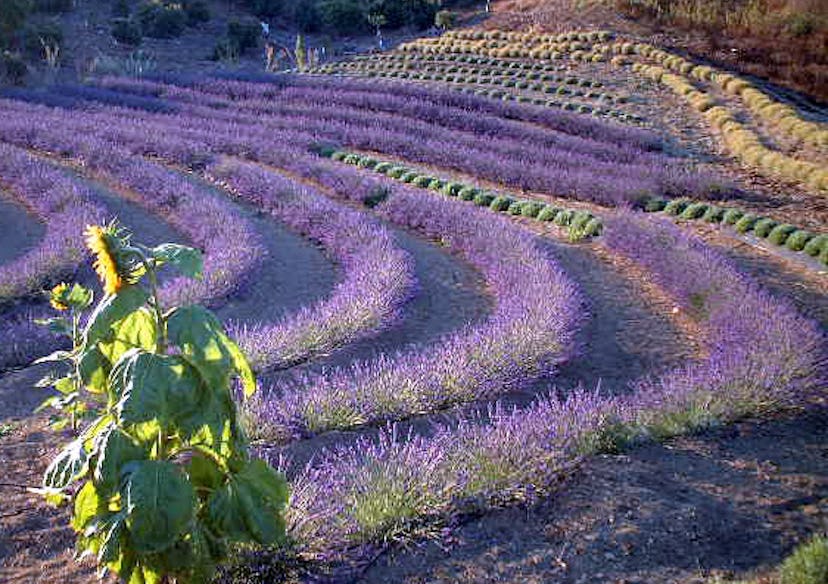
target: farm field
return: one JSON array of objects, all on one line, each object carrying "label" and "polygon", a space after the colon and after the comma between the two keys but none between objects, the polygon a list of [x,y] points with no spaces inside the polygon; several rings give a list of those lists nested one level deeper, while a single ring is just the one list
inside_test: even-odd
[{"label": "farm field", "polygon": [[[766,85],[609,29],[543,33],[469,27],[412,40],[389,50],[321,63],[299,74],[187,73],[95,78],[85,84],[4,90],[0,96],[0,366],[0,582],[89,582],[110,543],[79,560],[73,558],[76,529],[89,541],[101,524],[70,517],[133,513],[126,486],[106,501],[53,508],[34,491],[59,447],[76,439],[89,419],[55,430],[48,410],[32,412],[52,391],[34,387],[53,364],[32,362],[52,352],[78,349],[36,321],[52,318],[67,297],[44,294],[62,282],[79,282],[103,297],[88,251],[89,227],[116,219],[163,262],[134,268],[135,278],[102,299],[124,297],[146,273],[153,279],[149,307],[206,305],[250,362],[256,387],[233,356],[245,390],[233,393],[251,458],[283,475],[288,492],[285,506],[262,504],[242,520],[224,516],[221,529],[249,530],[260,545],[232,546],[215,579],[221,582],[692,582],[775,581],[772,571],[796,548],[828,530],[828,108],[783,98]],[[162,563],[197,548],[195,533],[140,552]],[[200,278],[187,278],[187,257],[161,254],[164,242],[200,252]],[[223,344],[210,359],[182,342],[166,358],[208,362],[227,358]],[[194,451],[168,462],[195,477]],[[100,483],[105,462],[83,455],[84,467]],[[285,538],[274,545],[264,534],[283,515]],[[134,537],[136,520],[127,517],[114,539]],[[100,367],[113,385],[120,374],[115,358]],[[172,569],[180,582],[204,582],[205,577]],[[126,400],[104,406],[126,417]],[[100,336],[100,354],[117,341]],[[136,575],[129,582],[168,581]]]}]

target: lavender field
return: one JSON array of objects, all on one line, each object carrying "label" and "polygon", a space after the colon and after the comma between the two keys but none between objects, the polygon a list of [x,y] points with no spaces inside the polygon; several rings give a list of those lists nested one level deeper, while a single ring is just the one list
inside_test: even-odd
[{"label": "lavender field", "polygon": [[[105,551],[74,561],[68,508],[52,509],[25,487],[38,487],[47,458],[84,428],[48,430],[48,412],[31,413],[48,392],[33,386],[45,369],[33,361],[71,345],[39,323],[62,306],[45,292],[64,282],[80,282],[100,294],[83,230],[116,219],[141,243],[192,246],[204,257],[201,278],[191,279],[161,265],[155,306],[208,306],[249,361],[256,378],[256,393],[234,392],[240,431],[250,442],[250,453],[286,479],[283,539],[233,547],[214,578],[222,582],[723,582],[769,568],[828,523],[828,477],[824,459],[799,473],[810,478],[766,494],[782,507],[799,497],[808,511],[786,507],[788,527],[757,532],[755,558],[721,551],[671,557],[663,551],[589,547],[602,536],[569,535],[553,555],[550,543],[488,563],[510,542],[506,526],[475,556],[475,534],[516,508],[526,516],[590,485],[589,469],[663,448],[776,423],[817,427],[803,453],[825,438],[828,377],[828,141],[828,123],[737,77],[604,31],[549,34],[463,29],[406,43],[394,49],[280,73],[204,72],[92,77],[87,83],[0,90],[0,458],[8,470],[0,485],[0,581],[89,582]],[[700,532],[693,546],[742,536],[731,494],[698,507],[698,515],[721,516],[726,527]],[[172,577],[131,581],[205,582],[171,569]],[[673,502],[696,500],[680,490],[663,496]],[[640,536],[651,542],[665,536],[664,527]],[[696,529],[695,519],[675,527],[682,532]],[[197,359],[184,348],[169,358]],[[594,487],[594,502],[613,497]]]}]

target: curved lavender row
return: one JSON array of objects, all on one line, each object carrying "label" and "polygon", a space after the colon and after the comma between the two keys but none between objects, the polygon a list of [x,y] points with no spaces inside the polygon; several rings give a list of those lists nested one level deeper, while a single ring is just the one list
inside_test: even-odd
[{"label": "curved lavender row", "polygon": [[0,139],[23,146],[67,155],[96,171],[103,173],[119,184],[125,186],[140,197],[138,202],[154,213],[161,215],[175,228],[205,252],[204,277],[198,281],[175,277],[164,284],[162,293],[166,301],[180,303],[208,301],[215,305],[233,293],[262,259],[265,252],[252,226],[226,202],[196,186],[185,177],[160,165],[134,156],[128,151],[87,132],[82,132],[71,120],[72,112],[67,112],[65,116],[7,116],[0,118]]},{"label": "curved lavender row", "polygon": [[[448,129],[421,119],[400,118],[399,114],[363,111],[335,105],[338,97],[333,93],[326,97],[317,96],[318,103],[304,103],[300,96],[297,106],[263,101],[252,105],[243,100],[234,100],[232,111],[208,95],[202,97],[197,115],[202,118],[264,128],[281,133],[292,142],[303,141],[305,148],[315,141],[334,141],[354,148],[372,150],[476,175],[517,188],[538,190],[551,193],[565,193],[576,197],[615,205],[640,199],[643,193],[663,193],[668,196],[699,192],[705,189],[706,178],[674,163],[666,157],[641,151],[631,158],[632,149],[622,150],[595,143],[591,155],[583,140],[568,137],[564,140],[534,144],[523,139],[518,132],[502,138],[497,127],[476,134]],[[170,87],[170,97],[185,93],[192,104],[199,103],[198,94]],[[307,134],[307,138],[301,139],[299,132]],[[597,166],[602,171],[596,175]]]},{"label": "curved lavender row", "polygon": [[[530,108],[502,102],[495,102],[481,97],[459,94],[450,90],[389,81],[369,81],[320,77],[285,75],[275,78],[271,75],[229,77],[211,81],[210,85],[220,88],[222,83],[245,82],[262,87],[279,88],[303,88],[359,91],[367,94],[382,93],[425,101],[443,108],[472,112],[481,118],[492,117],[522,121],[538,125],[545,129],[600,141],[614,143],[644,150],[656,150],[661,148],[661,139],[656,133],[642,129],[635,129],[584,118],[575,114],[538,108]],[[178,80],[173,77],[167,82],[188,85],[196,85],[203,80]]]},{"label": "curved lavender row", "polygon": [[[274,326],[236,328],[239,342],[253,354],[257,366],[261,368],[283,367],[311,357],[314,353],[330,350],[362,335],[374,333],[394,320],[398,309],[413,293],[414,281],[412,260],[390,240],[386,231],[370,224],[366,217],[328,202],[324,197],[300,189],[304,199],[315,199],[315,204],[304,206],[305,215],[298,214],[293,201],[289,207],[253,181],[254,199],[260,202],[267,198],[269,208],[284,222],[323,241],[345,266],[346,279],[336,288],[334,296],[303,311]],[[223,141],[222,134],[202,135],[206,142],[182,140],[159,128],[136,127],[129,119],[114,118],[100,128],[87,127],[59,111],[40,109],[36,118],[63,135],[84,135],[95,140],[95,147],[83,147],[85,161],[94,165],[98,162],[97,148],[106,153],[120,143],[132,152],[151,153],[178,163],[197,157],[208,160]],[[0,121],[0,138],[37,144],[41,137],[32,131],[25,116],[10,117],[17,123]],[[212,290],[229,290],[237,273],[222,270],[206,273],[205,284]],[[146,189],[170,197],[169,186],[146,174],[133,174],[141,180],[131,181],[139,189]],[[270,186],[277,189],[295,185],[270,173],[262,173],[250,167],[238,166],[246,178],[269,176]],[[227,246],[227,253],[234,251],[234,246],[246,245],[246,238],[238,235],[238,240],[229,245],[219,240],[214,243]],[[227,287],[219,288],[209,278],[216,273],[221,274]],[[181,185],[182,178],[173,172],[175,180],[170,186],[192,190],[192,184]],[[135,158],[127,163],[133,167],[156,166]],[[313,161],[316,157],[303,153],[293,160],[301,168],[303,155]],[[263,154],[270,150],[270,141],[259,146]],[[280,160],[285,154],[290,158],[296,152],[279,150]],[[258,253],[253,245],[243,248],[251,254]],[[201,205],[209,204],[213,198],[203,197]],[[115,175],[121,180],[130,173],[119,172]],[[187,205],[178,202],[178,209],[190,209]],[[211,268],[209,253],[204,267]],[[169,292],[183,293],[176,288],[168,288]],[[363,240],[361,245],[350,245],[358,239]],[[174,283],[180,285],[186,281],[178,280]]]},{"label": "curved lavender row", "polygon": [[[332,91],[322,87],[287,86],[274,91],[274,86],[236,82],[200,82],[188,87],[162,84],[148,81],[119,78],[106,78],[100,82],[101,87],[127,92],[128,96],[148,94],[174,102],[208,106],[212,108],[243,108],[253,112],[268,111],[273,113],[297,107],[320,108],[349,115],[358,111],[362,117],[365,112],[391,114],[425,122],[440,129],[444,128],[486,136],[519,140],[536,148],[554,147],[595,157],[600,160],[628,163],[639,157],[649,156],[664,161],[668,159],[630,140],[620,144],[553,130],[537,128],[511,119],[480,115],[465,109],[442,106],[420,96],[407,98],[380,86],[370,92],[345,86]],[[94,100],[96,90],[87,89]]]},{"label": "curved lavender row", "polygon": [[694,236],[687,235],[666,218],[650,218],[628,212],[621,213],[609,223],[604,243],[611,249],[629,258],[652,274],[655,282],[679,302],[686,312],[705,323],[709,355],[700,363],[691,364],[656,379],[645,379],[636,384],[635,390],[646,423],[648,409],[664,410],[666,405],[681,411],[692,410],[703,424],[706,416],[716,419],[731,419],[767,407],[777,407],[798,400],[819,381],[825,381],[825,365],[828,354],[824,335],[818,324],[801,316],[790,303],[774,297],[739,272],[731,263]]},{"label": "curved lavender row", "polygon": [[42,289],[74,273],[84,256],[83,231],[87,225],[99,222],[105,215],[105,209],[96,203],[96,198],[92,192],[72,180],[59,170],[25,152],[0,143],[0,184],[7,186],[16,200],[46,225],[46,233],[37,246],[14,260],[0,267],[0,302],[7,301]]},{"label": "curved lavender row", "polygon": [[318,193],[281,175],[248,164],[232,161],[223,161],[209,167],[207,172],[226,183],[240,196],[257,207],[266,210],[293,230],[318,242],[340,262],[344,276],[329,297],[288,316],[280,322],[231,327],[231,331],[257,370],[286,366],[305,360],[318,353],[331,350],[368,334],[374,334],[399,318],[402,305],[413,296],[416,285],[413,260],[408,253],[396,246],[392,234],[365,214],[335,203]]},{"label": "curved lavender row", "polygon": [[549,489],[587,454],[623,446],[637,440],[666,437],[806,400],[814,390],[824,392],[826,341],[817,324],[797,314],[788,302],[776,299],[737,272],[727,260],[672,225],[628,213],[608,225],[610,246],[650,270],[655,280],[691,310],[698,306],[697,294],[705,294],[707,310],[693,312],[708,332],[709,358],[654,381],[641,381],[632,394],[616,397],[578,391],[561,403],[553,397],[542,399],[524,411],[492,411],[490,426],[463,422],[456,429],[442,428],[430,437],[398,438],[393,428],[383,433],[377,444],[367,441],[323,454],[293,478],[288,513],[289,530],[301,554],[314,558],[328,570],[357,565],[387,545],[388,537],[426,522],[443,521],[449,516],[529,497]]},{"label": "curved lavender row", "polygon": [[[380,215],[400,226],[416,230],[422,236],[438,240],[467,259],[481,271],[498,304],[492,316],[482,325],[466,327],[426,347],[420,347],[320,374],[308,375],[280,394],[263,394],[253,406],[264,435],[278,441],[294,439],[304,435],[403,418],[500,395],[552,372],[556,364],[573,354],[573,335],[583,315],[580,294],[558,266],[539,247],[532,236],[506,221],[478,209],[469,209],[411,190],[397,188],[377,209]],[[354,197],[366,196],[353,187],[359,178],[352,174],[351,185],[338,168],[339,196]]]}]

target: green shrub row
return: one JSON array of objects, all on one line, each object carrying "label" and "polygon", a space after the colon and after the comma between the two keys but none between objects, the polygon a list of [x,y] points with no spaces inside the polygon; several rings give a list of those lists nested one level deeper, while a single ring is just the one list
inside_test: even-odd
[{"label": "green shrub row", "polygon": [[732,226],[736,231],[742,234],[751,233],[778,246],[782,246],[794,252],[802,252],[817,259],[824,265],[828,265],[828,235],[820,234],[785,223],[780,223],[770,218],[747,212],[737,208],[720,206],[708,203],[692,201],[688,199],[675,199],[668,201],[661,199],[648,199],[642,207],[648,212],[661,212],[685,220],[700,220],[711,223],[719,223]]},{"label": "green shrub row", "polygon": [[481,207],[486,207],[493,211],[506,213],[510,215],[526,217],[545,222],[552,222],[567,230],[570,240],[575,241],[600,235],[603,229],[601,220],[588,211],[564,208],[537,201],[517,199],[505,194],[496,193],[462,182],[445,180],[431,175],[423,174],[409,168],[371,157],[332,148],[320,148],[316,151],[322,156],[347,164],[375,171],[396,180],[475,204]]}]

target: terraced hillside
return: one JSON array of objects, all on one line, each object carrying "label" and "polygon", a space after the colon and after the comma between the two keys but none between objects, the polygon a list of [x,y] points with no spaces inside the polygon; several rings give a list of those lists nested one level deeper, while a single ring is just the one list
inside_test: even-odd
[{"label": "terraced hillside", "polygon": [[87,581],[95,562],[73,562],[67,511],[50,509],[25,487],[36,485],[54,445],[45,415],[30,413],[43,394],[32,387],[44,368],[27,364],[58,345],[35,321],[51,312],[41,291],[63,280],[95,281],[83,249],[82,228],[115,216],[151,241],[187,242],[205,253],[204,279],[162,278],[160,296],[172,303],[203,303],[216,310],[257,371],[259,392],[239,404],[257,456],[288,476],[287,543],[279,549],[239,549],[223,581],[581,582],[596,581],[686,582],[768,569],[808,536],[826,528],[828,499],[825,326],[828,321],[828,126],[822,113],[802,110],[742,78],[604,30],[549,35],[464,29],[402,45],[393,51],[329,63],[302,74],[102,78],[89,85],[23,92],[0,99],[0,261],[0,459],[4,464],[0,573],[4,582]]}]

